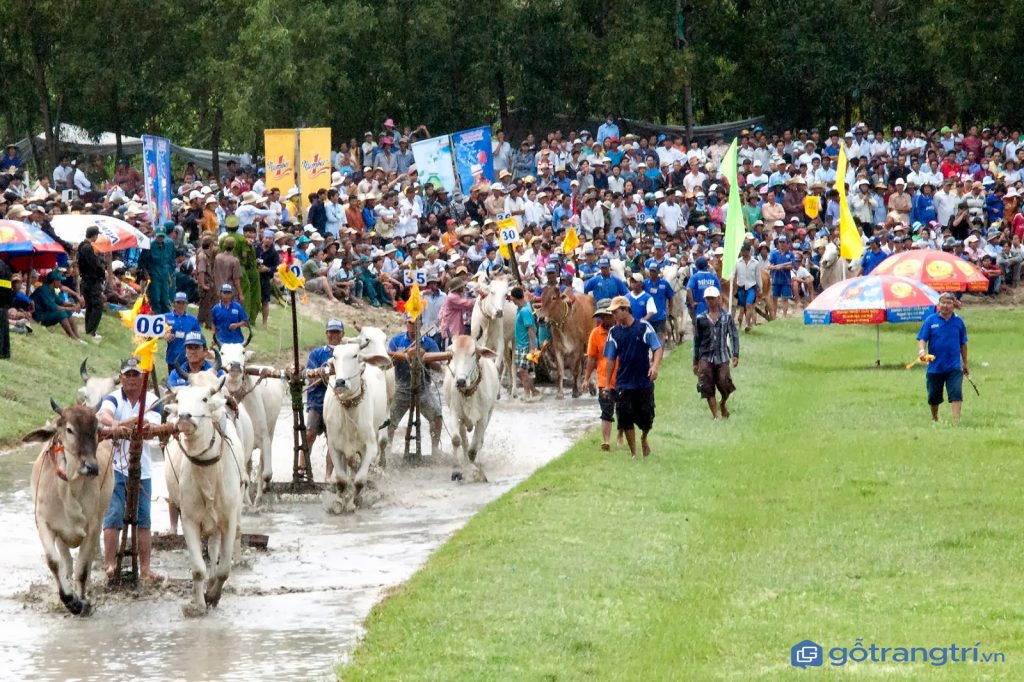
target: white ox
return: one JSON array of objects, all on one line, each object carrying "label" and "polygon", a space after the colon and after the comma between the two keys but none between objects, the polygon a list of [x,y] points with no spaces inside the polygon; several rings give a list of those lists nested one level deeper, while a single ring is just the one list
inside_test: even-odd
[{"label": "white ox", "polygon": [[[356,326],[359,335],[356,340],[349,341],[360,343],[360,357],[364,360],[371,358],[388,358],[388,338],[385,332],[378,328],[369,326],[363,327]],[[396,393],[396,381],[394,365],[390,363],[382,366],[385,376],[388,404],[393,401]]]},{"label": "white ox", "polygon": [[495,352],[499,381],[499,391],[501,377],[508,371],[510,389],[509,394],[514,398],[516,394],[515,374],[513,361],[516,306],[507,298],[511,285],[510,281],[505,275],[490,277],[486,272],[477,276],[477,290],[479,295],[473,309],[471,319],[471,336],[477,343]]},{"label": "white ox", "polygon": [[246,364],[252,356],[252,352],[246,350],[243,344],[225,344],[220,347],[221,362],[227,378],[226,387],[228,394],[246,410],[251,421],[254,435],[254,448],[260,449],[261,471],[261,481],[257,486],[254,503],[258,503],[264,491],[268,488],[272,478],[272,445],[277,419],[282,407],[287,390],[285,383],[279,378],[255,378],[245,373]]},{"label": "white ox", "polygon": [[353,510],[360,494],[367,481],[369,468],[380,452],[386,451],[389,413],[385,374],[381,367],[391,363],[389,356],[375,356],[364,360],[360,354],[369,345],[364,339],[358,343],[343,343],[334,348],[323,411],[328,453],[332,460],[337,497],[330,505],[330,511]]},{"label": "white ox", "polygon": [[[102,521],[108,506],[114,484],[110,441],[98,445],[98,422],[95,409],[87,405],[75,405],[62,409],[51,399],[51,406],[58,418],[24,437],[25,442],[50,441],[37,458],[32,468],[31,483],[37,531],[44,550],[47,565],[57,581],[60,599],[67,609],[75,615],[88,615],[91,609],[85,595],[91,567],[99,543]],[[78,547],[78,553],[73,567],[70,549]]]},{"label": "white ox", "polygon": [[[175,424],[178,434],[169,441],[166,449],[169,466],[164,468],[169,490],[173,481],[180,497],[175,501],[180,509],[182,527],[191,565],[193,582],[193,600],[185,610],[188,615],[199,615],[218,604],[223,585],[229,576],[242,505],[243,487],[243,466],[239,436],[232,420],[226,415],[226,399],[220,394],[221,386],[183,386],[172,389],[176,402],[168,406],[169,422]],[[202,539],[208,539],[209,572],[203,557]]]},{"label": "white ox", "polygon": [[840,249],[834,242],[830,241],[826,245],[820,261],[820,282],[823,290],[843,279],[844,267],[846,271],[846,277],[851,278],[858,276],[860,272],[860,260],[850,262],[840,257]]},{"label": "white ox", "polygon": [[[486,477],[476,461],[483,444],[484,435],[492,414],[497,397],[499,375],[494,359],[494,352],[478,343],[471,336],[461,335],[455,337],[450,348],[451,356],[444,382],[444,393],[446,402],[458,426],[458,434],[452,436],[453,450],[461,450],[463,466],[472,471],[471,481],[487,481]],[[472,440],[467,436],[472,432]]]},{"label": "white ox", "polygon": [[113,392],[120,382],[119,374],[112,377],[93,377],[89,374],[87,366],[88,357],[80,365],[80,376],[84,385],[78,389],[77,398],[78,403],[98,408],[103,398]]},{"label": "white ox", "polygon": [[674,303],[670,321],[670,331],[673,337],[672,342],[677,343],[682,343],[687,328],[693,328],[685,303],[686,299],[686,288],[690,272],[690,267],[676,264],[669,264],[664,267],[661,273],[677,297]]}]

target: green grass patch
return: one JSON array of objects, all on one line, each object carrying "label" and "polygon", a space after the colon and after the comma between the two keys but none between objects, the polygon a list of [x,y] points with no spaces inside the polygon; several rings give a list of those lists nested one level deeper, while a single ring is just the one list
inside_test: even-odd
[{"label": "green grass patch", "polygon": [[[345,680],[609,680],[806,679],[807,675],[833,675],[832,668],[806,671],[790,667],[790,646],[806,638],[828,647],[853,647],[858,637],[880,646],[974,646],[1006,654],[1006,664],[947,664],[943,679],[1021,678],[1024,674],[1024,585],[1019,578],[1024,552],[1020,491],[1023,487],[1016,351],[1024,312],[967,310],[971,359],[980,399],[967,384],[963,424],[953,428],[945,405],[941,424],[932,427],[925,399],[923,367],[903,368],[916,355],[915,324],[882,329],[882,369],[874,369],[875,329],[868,327],[804,327],[797,319],[770,324],[744,336],[732,420],[714,423],[695,391],[688,348],[672,354],[658,383],[652,460],[631,462],[623,449],[602,454],[596,432],[481,512],[431,557],[424,569],[369,614],[366,637],[338,674]],[[844,669],[888,679],[929,674],[930,664],[866,664]]]},{"label": "green grass patch", "polygon": [[[132,334],[114,313],[106,313],[100,325],[101,342],[82,345],[66,336],[58,325],[47,329],[38,324],[32,324],[35,331],[32,335],[12,334],[12,359],[0,363],[0,447],[10,446],[26,433],[39,426],[50,416],[49,400],[51,396],[63,405],[74,401],[81,383],[79,368],[82,360],[88,357],[90,371],[98,376],[116,374],[122,360],[132,351]],[[268,327],[265,331],[257,321],[251,347],[256,353],[256,361],[291,364],[291,327],[290,310],[272,304]],[[300,346],[306,349],[323,342],[323,324],[313,319],[299,314]],[[165,345],[161,342],[157,368],[161,380],[166,380],[166,366],[163,362]],[[205,331],[208,341],[212,341],[212,332]],[[300,359],[305,362],[305,352]]]}]

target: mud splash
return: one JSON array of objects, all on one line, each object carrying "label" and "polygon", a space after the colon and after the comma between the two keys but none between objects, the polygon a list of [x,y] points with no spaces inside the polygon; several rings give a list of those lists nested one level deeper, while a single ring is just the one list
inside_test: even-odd
[{"label": "mud splash", "polygon": [[[60,605],[42,559],[32,517],[28,478],[35,450],[21,450],[0,458],[0,526],[6,531],[0,574],[0,668],[7,679],[60,680],[158,679],[177,680],[334,679],[333,667],[343,660],[362,634],[362,621],[384,592],[408,579],[434,550],[481,508],[565,450],[582,432],[596,424],[597,406],[593,398],[561,401],[548,398],[536,404],[500,400],[479,461],[490,482],[466,485],[450,481],[455,462],[445,433],[445,456],[416,467],[392,466],[401,460],[401,429],[396,436],[388,468],[376,472],[378,499],[371,507],[343,517],[327,515],[318,498],[267,500],[259,512],[243,517],[243,531],[269,534],[269,552],[246,550],[232,573],[219,608],[201,619],[184,619],[181,609],[187,598],[189,571],[183,551],[157,552],[154,569],[169,578],[168,584],[126,593],[108,591],[93,579],[90,596],[96,609],[91,619],[70,618]],[[291,414],[283,413],[279,421],[274,444],[275,480],[291,480]],[[154,464],[153,531],[168,529],[162,463]],[[321,440],[313,449],[314,472],[322,480],[325,448]]]}]

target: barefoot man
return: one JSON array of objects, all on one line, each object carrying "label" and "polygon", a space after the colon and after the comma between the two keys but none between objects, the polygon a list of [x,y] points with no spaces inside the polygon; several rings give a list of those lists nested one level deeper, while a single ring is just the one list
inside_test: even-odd
[{"label": "barefoot man", "polygon": [[[633,317],[630,300],[625,296],[615,296],[608,309],[617,324],[609,330],[604,352],[605,357],[609,360],[605,378],[605,386],[615,386],[616,410],[619,430],[624,431],[632,458],[636,458],[635,426],[641,429],[642,456],[647,457],[651,451],[648,441],[648,434],[652,427],[655,411],[654,385],[663,356],[663,348],[654,329],[649,322],[637,320]],[[613,395],[613,390],[605,387],[602,391],[604,396]]]},{"label": "barefoot man", "polygon": [[962,391],[963,377],[969,375],[967,356],[967,336],[966,327],[962,319],[954,313],[956,299],[951,293],[942,293],[935,313],[925,318],[917,338],[919,345],[919,356],[923,361],[929,353],[932,357],[928,365],[926,377],[927,390],[932,420],[937,422],[939,407],[943,401],[943,387],[951,406],[953,423],[959,423],[963,397]]},{"label": "barefoot man", "polygon": [[[693,360],[693,372],[698,378],[698,392],[707,400],[713,419],[728,418],[730,414],[726,404],[728,397],[736,390],[731,378],[729,365],[731,357],[732,367],[737,367],[739,359],[739,337],[735,323],[731,316],[722,312],[720,291],[715,287],[708,287],[704,292],[704,297],[708,310],[697,316],[694,325]],[[716,387],[721,396],[720,402],[716,404]]]}]

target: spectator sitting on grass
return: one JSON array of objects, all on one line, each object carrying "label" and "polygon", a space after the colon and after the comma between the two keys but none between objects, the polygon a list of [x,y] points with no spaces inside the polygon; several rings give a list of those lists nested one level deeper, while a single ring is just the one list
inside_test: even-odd
[{"label": "spectator sitting on grass", "polygon": [[994,296],[999,294],[1003,277],[1005,273],[1001,267],[997,265],[991,255],[986,254],[982,258],[979,267],[989,280],[989,286],[987,291],[987,295]]},{"label": "spectator sitting on grass", "polygon": [[77,311],[73,304],[61,302],[59,298],[61,292],[63,279],[61,273],[55,269],[49,272],[43,285],[39,286],[32,294],[32,299],[35,305],[34,319],[47,327],[59,324],[68,336],[83,344],[87,343],[79,335],[72,315]]}]

